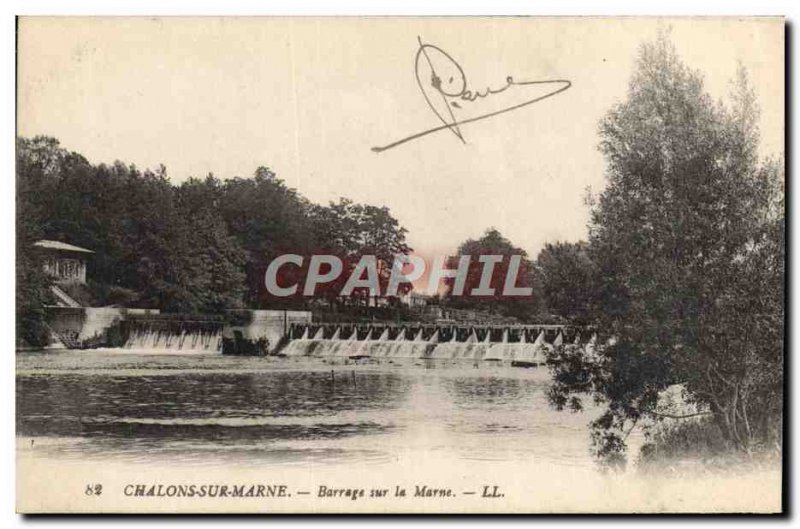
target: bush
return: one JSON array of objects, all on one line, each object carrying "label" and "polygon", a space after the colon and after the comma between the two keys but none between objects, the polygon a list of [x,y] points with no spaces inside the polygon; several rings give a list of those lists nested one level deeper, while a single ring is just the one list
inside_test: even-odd
[{"label": "bush", "polygon": [[640,455],[640,461],[644,463],[670,460],[689,459],[709,459],[730,451],[732,447],[730,443],[726,441],[721,430],[711,418],[707,417],[702,419],[666,420],[656,425],[649,434],[649,442],[643,446]]},{"label": "bush", "polygon": [[260,338],[256,340],[252,340],[243,338],[240,333],[234,333],[234,338],[223,338],[222,343],[222,351],[223,355],[241,356],[266,356],[269,350],[270,344],[268,339],[264,338]]},{"label": "bush", "polygon": [[761,445],[750,453],[745,453],[738,449],[735,444],[725,438],[723,431],[717,424],[713,417],[708,417],[680,420],[666,420],[658,423],[647,433],[647,442],[641,449],[638,461],[640,469],[645,472],[652,471],[685,474],[694,474],[701,468],[706,470],[735,469],[739,470],[768,465],[780,465],[781,455],[780,447],[776,445]]}]

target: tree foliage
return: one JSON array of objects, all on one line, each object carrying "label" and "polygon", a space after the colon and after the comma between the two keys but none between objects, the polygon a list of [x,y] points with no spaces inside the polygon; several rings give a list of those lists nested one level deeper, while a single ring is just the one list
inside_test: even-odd
[{"label": "tree foliage", "polygon": [[598,454],[616,457],[623,449],[626,432],[642,418],[660,419],[656,409],[659,392],[673,384],[683,384],[690,400],[709,410],[731,445],[746,451],[779,438],[782,403],[784,244],[783,168],[777,163],[758,161],[757,102],[743,69],[734,81],[730,107],[715,102],[704,92],[702,76],[682,64],[669,40],[663,34],[657,41],[642,45],[626,100],[610,110],[600,124],[601,150],[606,159],[608,183],[592,211],[588,254],[595,269],[593,285],[593,318],[604,346],[591,358],[568,352],[557,367],[551,397],[556,406],[579,408],[581,397],[588,394],[607,405],[607,412],[593,424]]},{"label": "tree foliage", "polygon": [[163,166],[152,172],[121,163],[92,165],[81,155],[63,149],[53,137],[18,138],[17,151],[17,316],[19,336],[44,326],[43,309],[49,287],[32,244],[39,239],[59,240],[94,250],[89,263],[89,276],[99,304],[120,303],[129,306],[156,307],[167,312],[216,312],[232,308],[279,308],[306,305],[305,299],[279,300],[267,296],[264,287],[264,271],[271,260],[285,252],[307,256],[329,245],[351,256],[361,252],[378,254],[384,262],[394,253],[408,253],[404,230],[386,208],[356,204],[345,199],[328,207],[313,205],[264,166],[257,169],[252,178],[234,178],[222,181],[209,174],[205,179],[191,178],[177,186],[171,183]]},{"label": "tree foliage", "polygon": [[[527,319],[538,312],[538,298],[531,296],[503,296],[504,286],[512,256],[517,255],[522,258],[516,278],[515,287],[530,287],[533,283],[533,266],[524,250],[515,246],[495,228],[490,228],[478,239],[469,239],[460,244],[456,255],[449,258],[446,266],[450,269],[457,269],[461,256],[470,255],[471,259],[468,268],[463,295],[454,296],[455,278],[447,278],[443,280],[445,287],[443,302],[450,307],[485,311],[505,316]],[[495,264],[489,287],[494,289],[494,294],[486,296],[475,296],[470,293],[479,286],[484,267],[478,258],[484,255],[496,255],[503,256],[503,260]]]},{"label": "tree foliage", "polygon": [[[406,255],[413,250],[407,245],[405,237],[407,232],[391,214],[388,208],[356,203],[346,198],[340,198],[339,202],[332,202],[327,206],[312,206],[311,213],[312,231],[315,235],[315,247],[319,253],[335,255],[341,258],[344,264],[342,273],[339,279],[325,285],[323,297],[335,300],[363,254],[376,256],[379,283],[381,292],[385,292],[396,255]],[[368,302],[369,292],[364,288],[356,288],[350,300],[337,300],[359,304]],[[400,285],[398,291],[400,295],[410,290],[411,286],[406,283]]]},{"label": "tree foliage", "polygon": [[591,322],[595,273],[593,263],[589,255],[588,246],[585,242],[573,243],[560,242],[546,244],[539,254],[535,263],[535,282],[542,298],[542,304],[547,313],[556,315],[567,321],[577,324],[586,324]]},{"label": "tree foliage", "polygon": [[313,251],[313,236],[309,215],[311,204],[294,189],[290,188],[268,167],[259,167],[252,178],[237,177],[223,182],[219,185],[219,193],[217,207],[231,234],[240,244],[246,253],[246,268],[247,284],[246,299],[248,306],[259,308],[302,305],[303,299],[288,300],[271,298],[264,287],[264,274],[269,263],[280,255],[288,253],[307,255]]}]

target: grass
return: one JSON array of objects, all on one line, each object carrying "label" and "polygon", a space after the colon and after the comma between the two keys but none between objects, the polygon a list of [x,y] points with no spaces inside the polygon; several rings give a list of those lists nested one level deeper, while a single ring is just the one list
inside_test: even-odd
[{"label": "grass", "polygon": [[720,429],[710,416],[699,418],[662,421],[653,426],[648,434],[648,441],[641,449],[637,462],[638,468],[644,472],[653,472],[673,474],[692,474],[723,471],[738,471],[744,472],[779,467],[781,462],[781,451],[779,445],[757,447],[749,454],[737,449],[725,439]]}]

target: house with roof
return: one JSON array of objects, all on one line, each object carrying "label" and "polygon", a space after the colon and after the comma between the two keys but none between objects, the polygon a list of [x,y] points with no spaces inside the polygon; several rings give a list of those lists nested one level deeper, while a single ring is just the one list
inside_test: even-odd
[{"label": "house with roof", "polygon": [[95,252],[90,250],[59,241],[47,240],[40,240],[33,244],[44,254],[44,270],[57,283],[75,283],[86,284],[87,259]]},{"label": "house with roof", "polygon": [[60,241],[46,240],[40,240],[33,244],[42,255],[44,271],[52,278],[53,282],[50,289],[55,301],[55,307],[70,307],[77,308],[83,305],[67,293],[69,285],[85,285],[87,278],[87,262],[93,251]]}]

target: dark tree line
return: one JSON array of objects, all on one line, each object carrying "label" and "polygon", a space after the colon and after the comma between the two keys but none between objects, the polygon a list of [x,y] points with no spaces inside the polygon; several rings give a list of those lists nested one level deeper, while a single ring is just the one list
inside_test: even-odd
[{"label": "dark tree line", "polygon": [[[471,256],[462,295],[454,295],[455,278],[444,278],[445,291],[442,302],[451,308],[485,311],[490,313],[522,320],[528,320],[539,316],[542,308],[540,296],[503,296],[506,279],[511,262],[511,257],[516,255],[522,257],[514,286],[531,288],[536,283],[533,264],[524,250],[516,246],[506,238],[495,228],[488,228],[480,238],[466,240],[459,245],[455,255],[447,259],[446,267],[454,270],[458,268],[461,256]],[[479,261],[480,256],[493,255],[502,256],[502,260],[494,264],[489,288],[495,290],[493,295],[474,296],[470,293],[479,287],[484,269],[484,264]]]},{"label": "dark tree line", "polygon": [[[493,296],[453,296],[455,280],[451,278],[444,279],[445,288],[441,303],[451,308],[478,310],[527,322],[587,325],[593,322],[595,269],[586,242],[571,243],[567,242],[546,243],[534,261],[530,259],[526,251],[516,246],[495,228],[489,228],[478,239],[468,239],[460,244],[455,255],[447,260],[447,268],[457,270],[460,256],[470,255],[471,259],[465,282],[464,294],[479,286],[484,266],[477,259],[483,255],[501,255],[504,259],[494,265],[494,271],[489,287],[496,289]],[[531,296],[503,296],[503,290],[510,264],[510,257],[520,255],[521,261],[514,285],[518,287],[529,287],[532,291]]]},{"label": "dark tree line", "polygon": [[17,334],[30,343],[43,343],[42,305],[48,302],[48,282],[32,244],[39,239],[59,240],[95,251],[89,262],[90,283],[86,295],[99,305],[156,307],[166,312],[216,312],[230,308],[303,307],[309,300],[298,297],[270,299],[264,288],[264,272],[269,261],[282,253],[312,254],[331,250],[348,256],[367,251],[385,260],[393,253],[409,253],[404,230],[386,208],[357,204],[345,199],[327,206],[312,204],[265,167],[258,168],[253,177],[221,180],[209,174],[205,179],[191,178],[178,185],[171,183],[163,166],[152,172],[120,163],[92,165],[80,154],[64,150],[53,137],[18,138],[16,173],[17,199]]}]

